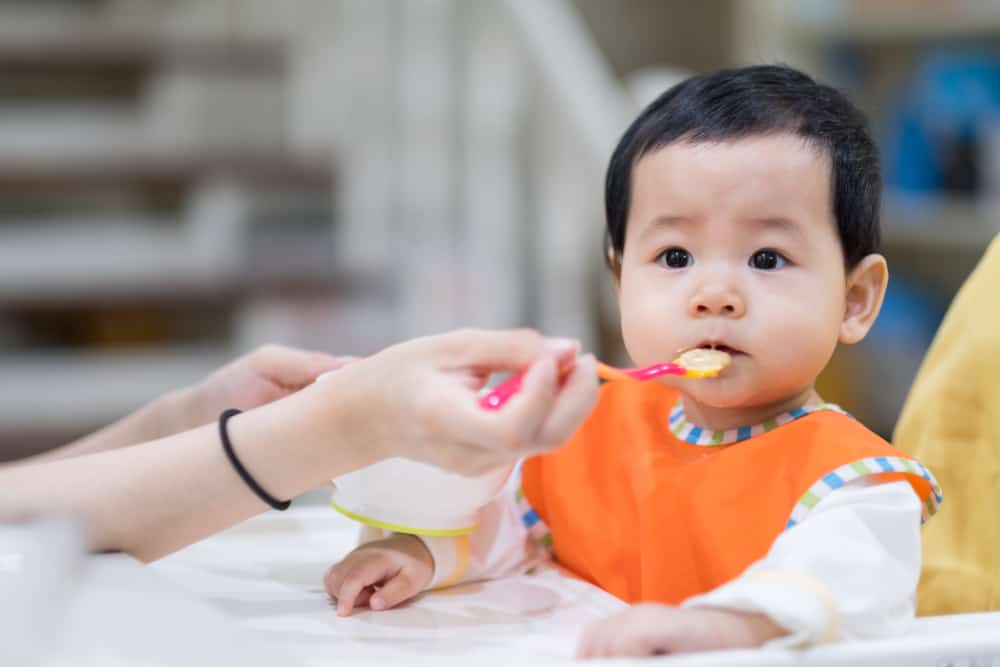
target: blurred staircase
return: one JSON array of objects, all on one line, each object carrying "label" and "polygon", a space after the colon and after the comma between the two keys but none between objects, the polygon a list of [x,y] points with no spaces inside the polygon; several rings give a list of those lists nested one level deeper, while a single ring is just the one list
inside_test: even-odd
[{"label": "blurred staircase", "polygon": [[269,339],[327,349],[380,344],[389,332],[368,329],[352,336],[339,307],[346,300],[384,298],[377,272],[340,268],[336,259],[335,171],[330,146],[304,151],[290,142],[289,96],[297,72],[292,34],[261,12],[248,21],[254,2],[0,1],[0,460],[58,444],[112,420],[165,391],[193,382],[235,355]]}]

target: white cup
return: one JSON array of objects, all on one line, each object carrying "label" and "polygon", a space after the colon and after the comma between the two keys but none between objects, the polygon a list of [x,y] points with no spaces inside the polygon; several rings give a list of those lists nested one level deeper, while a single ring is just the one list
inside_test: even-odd
[{"label": "white cup", "polygon": [[475,531],[477,511],[492,500],[499,493],[510,474],[513,464],[472,478],[467,477],[426,464],[403,458],[391,458],[334,479],[333,507],[350,518],[372,526],[397,532],[426,535],[461,535]]},{"label": "white cup", "polygon": [[84,551],[84,539],[82,527],[72,519],[44,518],[17,524],[0,524],[0,665],[27,665],[44,664],[54,648],[60,645],[65,628],[66,615],[75,592],[75,583],[80,577]]}]

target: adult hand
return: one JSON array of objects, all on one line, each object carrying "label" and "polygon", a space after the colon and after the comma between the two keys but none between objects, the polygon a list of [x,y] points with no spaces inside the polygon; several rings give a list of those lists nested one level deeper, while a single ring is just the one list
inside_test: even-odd
[{"label": "adult hand", "polygon": [[[589,413],[597,396],[594,360],[589,356],[576,358],[576,345],[562,341],[548,341],[530,331],[464,331],[402,343],[369,358],[346,364],[319,383],[312,379],[337,364],[330,360],[306,361],[303,372],[274,376],[271,351],[249,355],[204,384],[205,412],[190,419],[209,422],[222,407],[260,405],[229,420],[227,432],[242,465],[273,498],[290,498],[338,476],[391,456],[405,456],[471,475],[504,464],[516,458],[553,448],[565,441]],[[90,547],[98,551],[123,550],[143,560],[153,560],[262,511],[266,506],[233,469],[220,444],[218,426],[213,423],[156,440],[137,437],[147,426],[130,422],[94,446],[88,455],[30,462],[0,470],[0,520],[16,520],[32,515],[72,513],[86,521]],[[521,391],[497,412],[481,409],[477,394],[492,371],[521,371],[530,366]],[[572,366],[560,383],[556,367]],[[108,441],[115,440],[136,446],[109,447]],[[296,364],[277,364],[285,369]]]},{"label": "adult hand", "polygon": [[[338,437],[348,437],[356,447],[372,450],[377,459],[398,456],[422,461],[470,476],[500,466],[518,458],[550,450],[565,442],[588,415],[598,397],[594,358],[590,355],[577,356],[579,346],[574,341],[544,338],[537,332],[526,330],[493,331],[463,330],[452,333],[417,339],[393,346],[371,357],[345,366],[306,391],[324,395],[331,405],[348,403],[349,409],[336,410],[339,423],[331,425]],[[479,394],[492,372],[521,371],[528,367],[521,390],[501,410],[488,411],[478,405]]]},{"label": "adult hand", "polygon": [[351,356],[333,356],[324,353],[271,344],[262,346],[220,368],[194,386],[177,393],[160,425],[160,437],[186,430],[215,421],[224,409],[235,408],[245,411],[283,398],[313,383],[320,374],[338,369],[358,358]]},{"label": "adult hand", "polygon": [[223,366],[195,385],[168,393],[114,423],[64,446],[41,454],[29,461],[49,461],[112,450],[177,434],[215,421],[224,410],[234,407],[246,411],[281,399],[312,383],[320,374],[335,370],[357,358],[341,357],[276,345],[266,345]]}]

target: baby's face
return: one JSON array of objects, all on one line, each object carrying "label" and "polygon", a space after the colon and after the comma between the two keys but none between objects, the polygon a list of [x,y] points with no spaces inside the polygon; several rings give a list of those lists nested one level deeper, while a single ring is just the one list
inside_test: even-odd
[{"label": "baby's face", "polygon": [[809,387],[833,354],[845,312],[846,280],[843,256],[832,210],[830,158],[789,133],[721,143],[676,143],[640,158],[633,170],[631,200],[618,289],[624,343],[637,366],[671,360],[681,351],[698,346],[716,346],[731,353],[733,362],[718,378],[705,380],[665,379],[665,383],[680,387],[696,401],[718,408],[762,406],[781,401]]}]

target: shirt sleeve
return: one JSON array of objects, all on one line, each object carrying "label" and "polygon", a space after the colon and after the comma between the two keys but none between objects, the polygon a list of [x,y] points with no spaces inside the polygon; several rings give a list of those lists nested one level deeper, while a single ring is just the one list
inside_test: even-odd
[{"label": "shirt sleeve", "polygon": [[420,536],[434,560],[434,576],[426,588],[442,588],[469,581],[498,578],[528,571],[551,556],[548,547],[550,541],[538,538],[539,528],[537,515],[527,505],[520,491],[520,465],[518,465],[500,494],[479,512],[478,528],[471,534],[458,537],[438,537]]},{"label": "shirt sleeve", "polygon": [[904,632],[914,617],[915,592],[920,572],[920,543],[921,503],[907,482],[874,483],[858,480],[837,489],[824,498],[803,521],[779,536],[766,556],[749,567],[740,577],[709,592],[686,600],[682,607],[705,606],[763,613],[790,631],[788,635],[771,641],[768,646],[799,646],[840,639],[886,637]]}]

